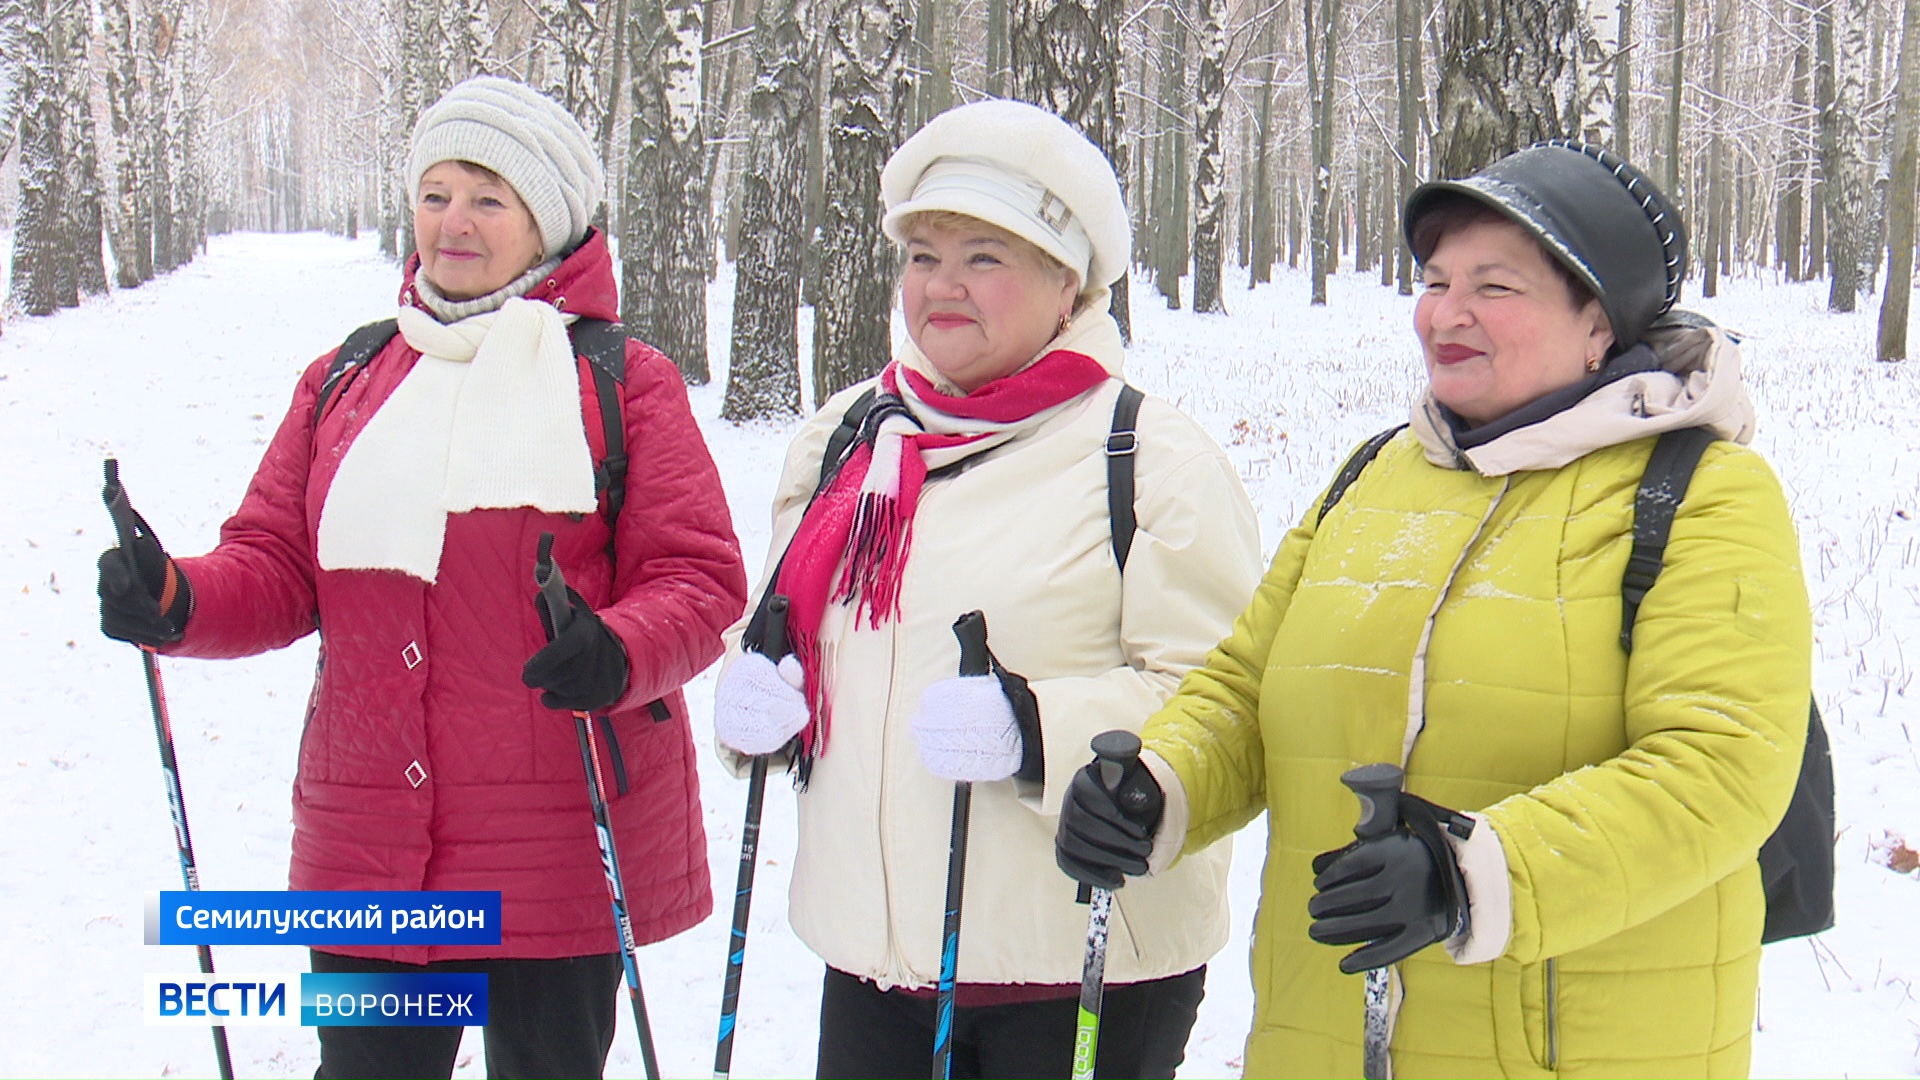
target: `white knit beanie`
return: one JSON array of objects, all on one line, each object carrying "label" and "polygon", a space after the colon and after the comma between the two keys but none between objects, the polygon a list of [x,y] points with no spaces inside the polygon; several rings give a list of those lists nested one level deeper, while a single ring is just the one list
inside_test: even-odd
[{"label": "white knit beanie", "polygon": [[476,76],[456,85],[418,118],[413,134],[408,176],[410,194],[417,197],[422,174],[442,161],[464,161],[487,168],[501,176],[526,203],[542,236],[545,257],[564,255],[580,242],[603,198],[605,175],[591,140],[573,116],[551,99],[518,82],[494,76]]},{"label": "white knit beanie", "polygon": [[882,195],[887,208],[882,227],[897,242],[905,243],[904,226],[909,216],[926,211],[949,211],[980,219],[1026,239],[1080,275],[1082,293],[1108,286],[1124,272],[1131,257],[1132,229],[1113,168],[1103,152],[1055,114],[1021,101],[990,99],[956,107],[934,118],[898,148],[882,171]]}]

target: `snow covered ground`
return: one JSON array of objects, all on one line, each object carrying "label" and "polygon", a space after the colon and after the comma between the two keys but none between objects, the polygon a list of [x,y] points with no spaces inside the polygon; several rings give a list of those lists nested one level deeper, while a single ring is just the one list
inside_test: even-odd
[{"label": "snow covered ground", "polygon": [[[0,1042],[0,1076],[214,1075],[206,1032],[143,1027],[139,1003],[142,973],[194,969],[192,949],[141,944],[142,894],[180,884],[137,653],[98,636],[93,563],[113,534],[98,498],[101,457],[118,454],[129,493],[171,550],[204,551],[240,495],[304,365],[360,323],[388,313],[398,275],[371,246],[317,235],[215,237],[207,256],[155,283],[49,318],[9,322],[0,341],[0,771],[0,981],[12,1003]],[[1920,1074],[1920,879],[1885,866],[1891,852],[1920,840],[1920,687],[1920,370],[1871,363],[1874,315],[1826,315],[1824,286],[1736,278],[1721,298],[1689,305],[1746,334],[1748,374],[1762,414],[1758,444],[1779,471],[1795,506],[1818,626],[1817,690],[1835,745],[1840,824],[1840,925],[1819,939],[1771,946],[1765,963],[1755,1075],[1887,1076]],[[1230,288],[1228,317],[1172,313],[1136,285],[1132,381],[1185,407],[1230,450],[1257,503],[1269,551],[1359,439],[1401,419],[1420,379],[1407,300],[1359,275],[1334,279],[1329,307],[1309,309],[1302,275],[1285,273],[1255,294]],[[207,889],[283,887],[295,742],[313,664],[312,641],[252,661],[163,663],[196,849]],[[778,783],[770,789],[734,1067],[736,1076],[810,1076],[820,967],[784,924],[786,862],[793,845],[793,802]],[[724,903],[701,927],[640,955],[661,1061],[669,1076],[709,1073],[728,916]],[[733,425],[719,421],[732,279],[724,275],[712,295],[716,382],[692,393],[722,471],[751,567],[762,564],[775,462],[794,424]],[[1233,893],[1241,934],[1217,959],[1183,1076],[1235,1076],[1251,1007],[1245,956],[1263,836],[1258,824],[1240,835]],[[229,1030],[238,1075],[310,1076],[318,1057],[310,1030],[253,1028]],[[704,758],[703,789],[717,894],[726,894],[736,860],[744,788]],[[304,970],[303,949],[233,946],[214,950],[225,970]],[[623,1027],[608,1073],[641,1075],[636,1042]],[[458,1075],[484,1075],[477,1039],[468,1038]],[[692,686],[695,717],[710,716],[711,673]]]}]

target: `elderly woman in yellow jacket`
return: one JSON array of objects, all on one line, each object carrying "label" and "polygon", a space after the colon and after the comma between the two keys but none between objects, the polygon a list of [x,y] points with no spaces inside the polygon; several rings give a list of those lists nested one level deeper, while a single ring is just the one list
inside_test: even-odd
[{"label": "elderly woman in yellow jacket", "polygon": [[[1510,155],[1467,180],[1425,184],[1411,196],[1403,225],[1426,281],[1414,318],[1429,375],[1409,428],[1291,531],[1232,634],[1145,725],[1143,766],[1112,794],[1085,772],[1074,780],[1059,822],[1059,861],[1071,874],[1105,885],[1167,864],[1268,813],[1269,851],[1255,933],[1247,1075],[1742,1076],[1748,1071],[1765,909],[1756,854],[1793,792],[1811,689],[1809,608],[1786,499],[1768,465],[1745,445],[1754,429],[1729,337],[1697,323],[1655,320],[1669,311],[1685,270],[1686,236],[1675,210],[1632,166],[1597,148],[1558,141]],[[1659,433],[1703,426],[1719,437],[1706,450],[1672,524],[1665,566],[1621,645],[1635,493]],[[1438,809],[1454,834],[1425,843],[1405,829],[1353,841],[1360,805],[1340,778],[1364,762],[1404,766],[1405,790]],[[1389,975],[1370,1010],[1358,969],[1384,966]]]}]

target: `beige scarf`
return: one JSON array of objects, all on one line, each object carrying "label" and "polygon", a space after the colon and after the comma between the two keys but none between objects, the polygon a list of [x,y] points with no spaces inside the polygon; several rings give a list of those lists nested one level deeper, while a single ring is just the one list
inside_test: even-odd
[{"label": "beige scarf", "polygon": [[592,458],[584,431],[577,371],[566,325],[573,320],[546,303],[514,298],[495,311],[444,325],[417,308],[400,309],[399,332],[422,356],[349,446],[328,492],[318,528],[318,560],[322,570],[391,569],[434,583],[440,561],[447,515],[482,508],[531,507],[550,512],[589,513],[596,509]]}]

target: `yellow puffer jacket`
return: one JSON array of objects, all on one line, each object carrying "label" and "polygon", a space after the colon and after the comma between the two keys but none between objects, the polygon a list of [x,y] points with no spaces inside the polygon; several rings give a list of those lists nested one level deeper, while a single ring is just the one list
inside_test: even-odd
[{"label": "yellow puffer jacket", "polygon": [[[1511,925],[1473,927],[1506,945],[1492,962],[1456,964],[1442,948],[1426,949],[1395,969],[1401,997],[1391,1044],[1395,1076],[1744,1076],[1755,1006],[1764,907],[1755,854],[1784,811],[1796,778],[1810,691],[1811,622],[1790,514],[1776,479],[1759,455],[1724,440],[1709,447],[1674,522],[1664,571],[1639,612],[1631,658],[1618,643],[1635,492],[1654,442],[1650,436],[1590,450],[1563,466],[1493,475],[1433,463],[1448,454],[1417,431],[1394,438],[1317,527],[1312,517],[1291,532],[1234,631],[1146,727],[1146,743],[1177,775],[1188,826],[1183,850],[1196,851],[1267,811],[1270,837],[1252,958],[1257,1005],[1245,1059],[1248,1076],[1360,1076],[1363,1020],[1362,978],[1337,972],[1341,953],[1307,938],[1312,856],[1350,840],[1359,805],[1338,777],[1358,763],[1405,762],[1408,791],[1479,816],[1499,839]],[[1469,882],[1477,910],[1489,884]]]}]

